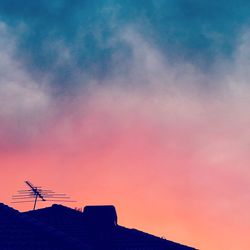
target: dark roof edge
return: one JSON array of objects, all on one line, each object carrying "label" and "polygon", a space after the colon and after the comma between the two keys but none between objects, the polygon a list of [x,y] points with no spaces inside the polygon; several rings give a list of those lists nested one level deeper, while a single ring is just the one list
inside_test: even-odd
[{"label": "dark roof edge", "polygon": [[133,228],[129,228],[119,225],[118,226],[120,227],[128,230],[132,230],[138,233],[143,234],[148,236],[159,240],[159,239],[166,242],[173,244],[174,244],[188,248],[190,248],[190,250],[198,250],[200,249],[196,248],[186,245],[185,244],[176,242],[163,238],[160,237],[146,232]]}]

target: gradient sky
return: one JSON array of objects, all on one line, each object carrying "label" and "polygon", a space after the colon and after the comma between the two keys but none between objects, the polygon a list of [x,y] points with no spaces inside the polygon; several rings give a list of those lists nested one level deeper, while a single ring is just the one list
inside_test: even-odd
[{"label": "gradient sky", "polygon": [[[1,0],[0,5],[0,172],[1,188],[0,201],[12,206],[10,197],[25,186],[23,181],[27,179],[38,185],[71,195],[78,202],[73,207],[80,207],[90,204],[113,204],[117,207],[120,224],[139,229],[205,250],[249,250],[250,244],[250,82],[250,2],[246,0],[222,0],[218,1],[198,0],[115,0],[27,1]],[[15,208],[23,211],[31,208],[30,204],[15,204]],[[40,208],[51,204],[39,204]]]}]

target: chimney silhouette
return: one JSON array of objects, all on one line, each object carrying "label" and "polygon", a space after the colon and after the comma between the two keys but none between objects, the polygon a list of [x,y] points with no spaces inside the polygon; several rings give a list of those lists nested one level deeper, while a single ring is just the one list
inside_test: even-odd
[{"label": "chimney silhouette", "polygon": [[104,206],[86,206],[83,211],[88,229],[89,239],[95,247],[97,249],[104,249],[102,250],[110,249],[109,245],[112,240],[114,232],[116,228],[117,224],[117,216],[115,207],[111,205],[108,205]]},{"label": "chimney silhouette", "polygon": [[105,205],[103,206],[85,206],[83,212],[87,222],[89,226],[95,228],[95,229],[99,228],[100,230],[103,229],[105,230],[112,229],[116,226],[117,226],[117,215],[115,207],[112,205]]}]

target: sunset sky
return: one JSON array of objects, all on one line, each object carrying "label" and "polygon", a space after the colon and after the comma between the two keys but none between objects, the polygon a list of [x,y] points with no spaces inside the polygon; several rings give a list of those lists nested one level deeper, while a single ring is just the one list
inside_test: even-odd
[{"label": "sunset sky", "polygon": [[[250,1],[246,0],[95,0],[28,0],[24,1],[0,0],[0,178],[1,184],[0,201],[21,211],[32,209],[32,204],[11,204],[11,197],[19,189],[25,189],[25,179],[57,192],[69,194],[77,203],[63,205],[81,207],[92,204],[114,204],[117,208],[119,224],[138,229],[204,250],[250,250],[250,46]],[[39,203],[38,207],[48,206],[53,203]]]}]

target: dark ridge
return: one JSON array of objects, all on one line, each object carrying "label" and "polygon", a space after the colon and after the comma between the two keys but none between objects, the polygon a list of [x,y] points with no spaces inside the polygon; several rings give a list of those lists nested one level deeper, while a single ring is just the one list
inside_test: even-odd
[{"label": "dark ridge", "polygon": [[101,206],[86,206],[82,212],[60,205],[53,205],[53,206],[41,209],[25,212],[24,214],[35,219],[35,220],[40,221],[66,234],[79,241],[84,245],[88,245],[90,249],[98,249],[131,250],[129,249],[146,250],[195,250],[195,248],[190,247],[155,236],[135,229],[131,229],[118,225],[117,220],[117,215],[115,207],[111,205]]},{"label": "dark ridge", "polygon": [[21,213],[16,210],[1,203],[0,206],[0,249],[17,250],[58,250],[60,249],[65,250],[69,250],[73,249],[77,250],[84,249],[88,249],[78,240],[64,233],[59,230],[48,225],[27,215]]}]

